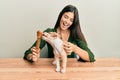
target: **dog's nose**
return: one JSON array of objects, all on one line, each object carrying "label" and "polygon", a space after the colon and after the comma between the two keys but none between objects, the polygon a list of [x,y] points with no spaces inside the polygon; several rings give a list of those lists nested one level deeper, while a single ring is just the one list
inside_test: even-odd
[{"label": "dog's nose", "polygon": [[47,36],[46,37],[49,35],[46,31],[45,33],[44,31],[43,36]]}]

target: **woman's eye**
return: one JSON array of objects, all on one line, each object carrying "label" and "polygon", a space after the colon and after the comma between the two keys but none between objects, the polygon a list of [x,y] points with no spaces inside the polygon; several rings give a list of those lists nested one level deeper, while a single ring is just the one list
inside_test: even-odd
[{"label": "woman's eye", "polygon": [[63,15],[65,16],[63,17],[67,19],[69,17],[67,15]]},{"label": "woman's eye", "polygon": [[64,16],[65,19],[69,19],[71,21],[69,22],[73,22],[73,18],[69,18],[69,16],[65,15]]}]

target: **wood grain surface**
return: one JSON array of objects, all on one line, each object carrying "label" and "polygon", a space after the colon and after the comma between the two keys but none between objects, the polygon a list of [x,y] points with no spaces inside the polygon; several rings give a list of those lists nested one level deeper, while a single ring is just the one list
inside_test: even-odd
[{"label": "wood grain surface", "polygon": [[21,58],[1,58],[0,61],[0,80],[120,80],[120,59],[118,58],[99,58],[94,62],[78,62],[77,59],[73,58],[68,58],[67,66],[67,70],[65,74],[63,74],[59,72],[55,72],[55,65],[52,65],[53,58],[40,58],[37,62],[31,63]]}]

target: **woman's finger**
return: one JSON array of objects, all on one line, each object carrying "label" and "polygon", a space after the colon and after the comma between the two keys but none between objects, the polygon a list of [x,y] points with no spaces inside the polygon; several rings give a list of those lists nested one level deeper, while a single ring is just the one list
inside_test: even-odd
[{"label": "woman's finger", "polygon": [[39,54],[40,53],[40,49],[36,49],[36,47],[31,48],[31,51]]},{"label": "woman's finger", "polygon": [[32,56],[33,55],[37,56],[38,54],[34,52],[32,52]]},{"label": "woman's finger", "polygon": [[36,50],[36,47],[32,47],[31,50],[33,52],[37,51]]},{"label": "woman's finger", "polygon": [[34,55],[32,55],[32,59],[33,61],[37,61],[38,57]]}]

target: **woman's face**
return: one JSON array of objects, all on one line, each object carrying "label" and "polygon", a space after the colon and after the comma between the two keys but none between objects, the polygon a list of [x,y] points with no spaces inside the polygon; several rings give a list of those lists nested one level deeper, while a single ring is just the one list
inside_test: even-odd
[{"label": "woman's face", "polygon": [[60,27],[62,30],[66,30],[72,25],[74,18],[74,13],[72,12],[65,12],[62,16],[60,22]]}]

